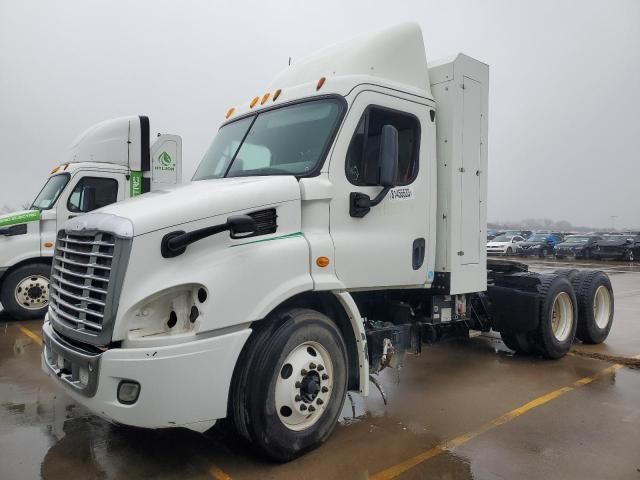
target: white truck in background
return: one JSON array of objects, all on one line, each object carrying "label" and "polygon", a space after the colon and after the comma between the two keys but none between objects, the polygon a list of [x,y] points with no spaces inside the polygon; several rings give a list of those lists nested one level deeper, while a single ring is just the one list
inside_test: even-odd
[{"label": "white truck in background", "polygon": [[49,310],[44,325],[43,369],[78,402],[99,415],[119,423],[150,428],[181,427],[204,432],[218,420],[229,416],[238,432],[272,459],[287,461],[320,445],[332,433],[349,389],[367,396],[371,374],[401,359],[402,353],[449,336],[468,336],[470,329],[500,332],[507,345],[521,353],[536,353],[556,359],[567,353],[575,336],[588,343],[605,340],[613,318],[613,295],[608,277],[601,272],[530,273],[523,264],[485,259],[489,66],[464,55],[428,66],[420,27],[408,23],[333,47],[284,70],[265,92],[241,109],[231,109],[189,184],[116,204],[66,222],[57,234]]},{"label": "white truck in background", "polygon": [[57,232],[68,219],[141,194],[181,182],[181,137],[174,135],[159,135],[151,147],[149,136],[149,119],[144,116],[129,116],[105,121],[91,127],[78,137],[65,154],[59,166],[55,167],[29,210],[12,213],[0,216],[0,304],[16,319],[43,318],[48,308],[49,294],[49,276]]}]

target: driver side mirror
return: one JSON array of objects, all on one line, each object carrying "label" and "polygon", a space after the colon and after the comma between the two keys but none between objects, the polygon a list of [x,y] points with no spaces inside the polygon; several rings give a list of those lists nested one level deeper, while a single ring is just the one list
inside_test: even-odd
[{"label": "driver side mirror", "polygon": [[380,174],[379,184],[386,188],[391,188],[395,186],[398,170],[398,160],[399,152],[398,131],[393,125],[384,125],[381,134],[379,156],[378,162]]},{"label": "driver side mirror", "polygon": [[399,152],[398,131],[393,125],[384,125],[381,132],[378,162],[379,175],[378,184],[384,188],[379,193],[373,200],[366,194],[358,192],[351,192],[350,197],[350,217],[361,218],[368,214],[371,207],[378,205],[385,197],[390,189],[395,186],[398,173],[398,160]]}]

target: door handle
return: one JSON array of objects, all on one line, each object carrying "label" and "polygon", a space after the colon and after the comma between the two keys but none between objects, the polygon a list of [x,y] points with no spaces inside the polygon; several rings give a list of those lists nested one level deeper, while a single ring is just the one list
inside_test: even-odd
[{"label": "door handle", "polygon": [[421,268],[423,264],[425,255],[426,247],[426,242],[424,238],[418,238],[413,241],[412,264],[413,270],[417,270]]}]

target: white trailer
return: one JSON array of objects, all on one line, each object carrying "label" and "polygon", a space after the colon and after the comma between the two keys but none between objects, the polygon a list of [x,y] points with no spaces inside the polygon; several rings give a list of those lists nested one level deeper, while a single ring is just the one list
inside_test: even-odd
[{"label": "white trailer", "polygon": [[[272,459],[288,460],[320,445],[333,431],[348,389],[368,395],[369,375],[398,360],[404,351],[420,351],[421,345],[449,336],[468,336],[469,330],[499,330],[508,345],[518,351],[557,358],[567,353],[576,335],[584,342],[602,342],[611,328],[614,300],[608,278],[601,272],[566,271],[551,275],[530,274],[522,264],[485,260],[489,66],[464,55],[428,66],[421,31],[417,25],[406,24],[329,48],[299,64],[286,68],[267,89],[242,108],[231,109],[190,183],[171,191],[159,191],[68,221],[58,233],[52,269],[55,279],[44,330],[43,368],[80,404],[115,422],[149,428],[182,427],[204,432],[220,419],[230,417],[238,431]],[[73,272],[62,271],[69,258],[79,264]],[[76,245],[90,245],[93,257]]]},{"label": "white trailer", "polygon": [[49,276],[57,232],[68,219],[125,199],[181,182],[181,137],[174,135],[159,135],[151,147],[149,137],[149,119],[144,116],[129,116],[105,121],[91,127],[77,138],[65,153],[59,166],[54,168],[29,210],[11,213],[0,217],[0,303],[16,319],[43,318],[48,308],[49,292]]}]

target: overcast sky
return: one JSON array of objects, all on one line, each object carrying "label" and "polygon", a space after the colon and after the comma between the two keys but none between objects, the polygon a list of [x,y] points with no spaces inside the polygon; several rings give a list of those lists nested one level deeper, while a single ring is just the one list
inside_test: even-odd
[{"label": "overcast sky", "polygon": [[640,226],[640,0],[584,1],[338,1],[180,1],[0,0],[0,205],[16,206],[33,199],[61,154],[77,134],[100,120],[131,114],[149,114],[152,132],[177,133],[183,137],[185,179],[190,177],[230,106],[244,103],[262,92],[291,56],[295,61],[329,44],[404,21],[417,21],[422,27],[429,59],[463,52],[490,64],[489,219],[494,221],[533,218],[567,219],[575,225],[611,226],[611,215],[617,215],[616,227]]}]

